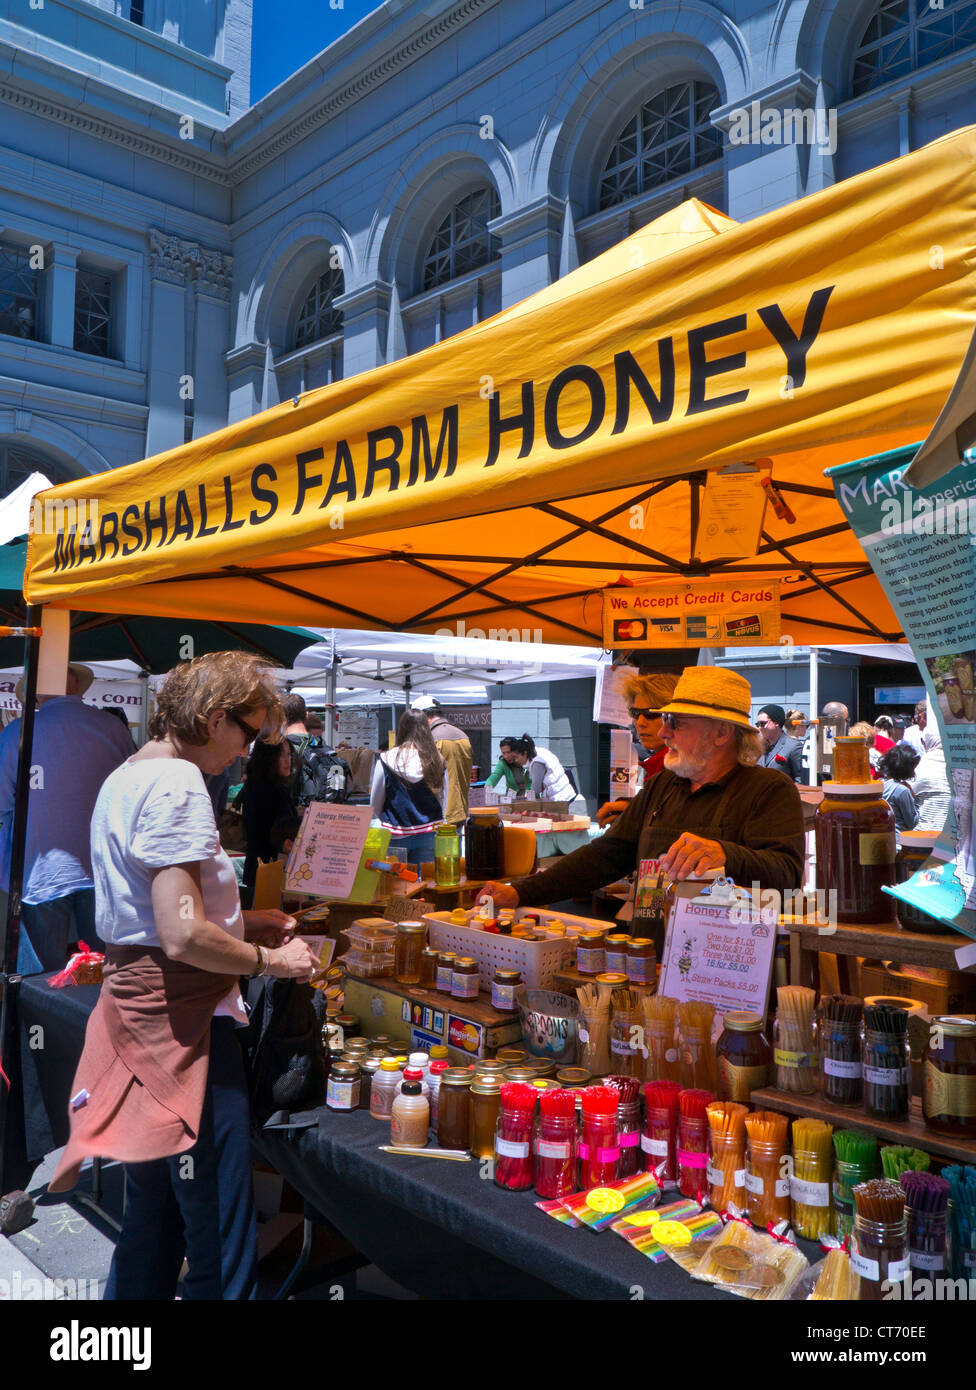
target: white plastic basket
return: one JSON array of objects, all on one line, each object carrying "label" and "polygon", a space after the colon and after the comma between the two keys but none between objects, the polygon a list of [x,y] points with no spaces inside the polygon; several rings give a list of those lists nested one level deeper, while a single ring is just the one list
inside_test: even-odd
[{"label": "white plastic basket", "polygon": [[540,909],[529,909],[539,916],[541,927],[549,919],[558,919],[568,927],[567,936],[536,942],[526,941],[452,923],[448,911],[425,914],[431,946],[439,950],[470,956],[478,962],[481,973],[480,989],[490,991],[494,969],[520,970],[525,987],[533,989],[555,989],[553,982],[556,973],[574,961],[576,948],[575,934],[580,928],[597,926],[606,927],[607,923]]}]

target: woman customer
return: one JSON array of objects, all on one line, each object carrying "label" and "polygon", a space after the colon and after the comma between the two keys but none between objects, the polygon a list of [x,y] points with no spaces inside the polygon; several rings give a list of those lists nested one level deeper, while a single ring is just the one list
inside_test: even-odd
[{"label": "woman customer", "polygon": [[[660,709],[671,700],[678,676],[672,674],[635,672],[623,685],[623,695],[639,741],[647,756],[641,760],[644,786],[662,768],[667,748],[660,736]],[[616,819],[627,806],[628,798],[610,800],[597,810],[597,821],[601,828]]]},{"label": "woman customer", "polygon": [[416,865],[434,860],[434,828],[442,820],[448,794],[448,776],[446,764],[438,750],[425,715],[408,709],[398,723],[395,748],[381,753],[374,765],[370,796],[372,810],[382,826],[391,830],[391,848],[406,850],[407,862]]},{"label": "woman customer", "polygon": [[516,764],[529,771],[531,795],[538,799],[570,802],[577,794],[558,758],[550,750],[537,747],[531,737],[526,733],[517,741],[513,754]]},{"label": "woman customer", "polygon": [[915,829],[918,823],[919,814],[911,788],[906,785],[914,775],[919,762],[919,755],[908,743],[900,742],[884,753],[879,760],[878,770],[882,780],[882,796],[894,811],[896,832]]},{"label": "woman customer", "polygon": [[254,887],[257,863],[275,860],[280,848],[273,840],[272,829],[280,821],[297,821],[298,812],[291,794],[293,763],[291,746],[287,739],[275,744],[259,739],[254,744],[247,764],[246,779],[241,795],[241,806],[247,846],[243,882],[250,887]]},{"label": "woman customer", "polygon": [[919,830],[931,830],[941,833],[948,815],[952,794],[947,775],[944,751],[937,728],[933,725],[927,725],[920,735],[922,754],[910,786],[918,810],[919,818],[915,828]]},{"label": "woman customer", "polygon": [[72,1088],[71,1136],[49,1190],[62,1191],[74,1185],[85,1156],[112,1157],[126,1163],[126,1206],[105,1292],[105,1299],[172,1300],[185,1255],[190,1269],[183,1285],[183,1299],[249,1299],[255,1295],[257,1254],[250,1171],[248,1100],[236,1027],[246,1023],[238,977],[264,975],[308,981],[318,962],[304,941],[289,938],[295,921],[278,910],[241,913],[233,866],[220,848],[205,776],[228,767],[260,735],[270,743],[280,736],[281,706],[270,673],[257,656],[223,651],[177,666],[160,689],[146,744],[105,780],[91,821],[97,928],[107,947],[103,989],[88,1025],[85,1047]]},{"label": "woman customer", "polygon": [[494,788],[503,779],[507,789],[520,796],[525,794],[530,784],[528,772],[515,761],[514,752],[519,740],[513,737],[500,740],[500,757],[491,775],[486,782],[486,787]]}]

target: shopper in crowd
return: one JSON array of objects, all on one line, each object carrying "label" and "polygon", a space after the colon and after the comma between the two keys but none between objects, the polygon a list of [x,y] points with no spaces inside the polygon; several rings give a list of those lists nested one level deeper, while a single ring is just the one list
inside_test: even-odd
[{"label": "shopper in crowd", "polygon": [[107,1300],[172,1300],[185,1256],[184,1299],[248,1299],[255,1295],[257,1251],[251,1184],[248,1098],[236,1028],[247,1022],[240,995],[240,976],[266,975],[308,981],[319,966],[305,942],[289,938],[295,921],[278,910],[241,913],[234,869],[221,849],[204,777],[229,765],[259,736],[275,741],[283,715],[271,674],[253,654],[223,652],[200,657],[173,670],[159,691],[146,745],[107,778],[95,806],[91,832],[98,926],[107,947],[104,986],[88,1024],[84,1051],[72,1087],[71,1136],[49,1188],[55,1193],[73,1186],[86,1156],[118,1159],[126,1163],[126,1204],[105,1292]]},{"label": "shopper in crowd", "polygon": [[783,707],[776,704],[766,704],[758,711],[755,723],[764,743],[764,750],[758,760],[758,766],[774,768],[785,773],[796,783],[805,781],[802,759],[803,755],[802,744],[785,731],[787,715]]},{"label": "shopper in crowd", "polygon": [[867,747],[872,776],[876,776],[880,757],[880,753],[876,748],[876,731],[874,727],[865,721],[860,721],[849,728],[849,736],[862,739]]},{"label": "shopper in crowd", "polygon": [[[343,802],[348,800],[353,780],[349,765],[315,733],[308,729],[309,716],[303,696],[290,691],[282,700],[286,721],[285,737],[291,752],[292,767],[290,781],[291,794],[296,806],[308,806],[312,801]],[[322,721],[317,720],[318,729],[322,730]]]},{"label": "shopper in crowd", "polygon": [[[660,711],[672,696],[678,675],[665,673],[635,673],[624,682],[623,692],[638,740],[647,755],[640,763],[644,773],[643,786],[663,767],[667,748],[661,736],[660,723]],[[628,804],[629,798],[610,800],[597,810],[597,822],[601,826],[611,823],[621,814]]]},{"label": "shopper in crowd", "polygon": [[892,718],[886,715],[881,715],[874,721],[875,739],[874,746],[880,756],[892,749],[897,741],[894,736],[894,724]]},{"label": "shopper in crowd", "polygon": [[922,755],[924,751],[922,737],[926,729],[928,720],[928,709],[926,700],[921,700],[916,704],[914,712],[914,722],[905,729],[904,741],[912,746]]},{"label": "shopper in crowd", "polygon": [[551,750],[537,746],[527,732],[517,742],[514,749],[514,757],[517,764],[528,771],[530,779],[530,794],[533,798],[555,801],[572,801],[577,793],[559,759]]},{"label": "shopper in crowd", "polygon": [[241,808],[247,843],[243,882],[250,887],[254,886],[258,862],[270,862],[276,858],[282,846],[272,836],[273,826],[282,821],[298,823],[298,811],[291,794],[292,778],[292,753],[287,738],[273,744],[258,738],[253,745],[247,765],[246,778],[241,795]]},{"label": "shopper in crowd", "polygon": [[919,814],[911,788],[907,784],[914,775],[920,760],[919,754],[908,744],[901,742],[894,745],[880,756],[878,769],[882,782],[882,796],[894,811],[896,831],[913,830],[918,825]]},{"label": "shopper in crowd", "polygon": [[530,780],[527,770],[517,762],[514,755],[518,739],[514,737],[501,739],[499,760],[486,782],[487,787],[494,788],[503,780],[507,789],[519,796],[524,796],[529,788]]},{"label": "shopper in crowd", "polygon": [[434,860],[434,829],[444,818],[443,812],[449,796],[448,768],[435,743],[427,719],[423,713],[408,710],[402,715],[397,728],[395,747],[380,754],[374,765],[370,801],[373,812],[383,826],[391,830],[391,848],[406,850],[407,862],[417,865]]},{"label": "shopper in crowd", "polygon": [[447,767],[449,782],[449,792],[442,819],[459,827],[467,817],[469,793],[473,764],[472,746],[466,734],[443,718],[441,705],[435,698],[422,694],[411,703],[411,710],[424,715],[437,748]]},{"label": "shopper in crowd", "polygon": [[602,837],[564,857],[553,867],[507,885],[493,882],[485,887],[498,907],[532,906],[580,896],[630,873],[645,860],[656,860],[655,872],[663,871],[669,879],[687,879],[721,867],[738,883],[785,890],[800,887],[804,855],[802,807],[795,784],[772,770],[755,766],[764,746],[757,730],[749,723],[750,685],[743,675],[725,668],[698,666],[684,669],[662,714],[662,736],[667,746],[664,769],[649,782]]},{"label": "shopper in crowd", "polygon": [[793,738],[803,741],[810,725],[810,720],[798,709],[788,709],[786,713],[785,731]]},{"label": "shopper in crowd", "polygon": [[846,736],[850,718],[850,714],[847,706],[840,701],[829,701],[824,705],[822,713],[823,717],[840,721],[840,727],[837,732],[841,736]]},{"label": "shopper in crowd", "polygon": [[[131,735],[118,719],[106,719],[104,711],[84,703],[82,697],[95,678],[88,667],[73,662],[68,667],[65,696],[42,695],[37,698],[30,775],[17,972],[25,974],[62,969],[79,939],[97,946],[94,889],[89,832],[96,800],[105,778],[136,750]],[[17,718],[0,731],[0,884],[8,890],[21,720]],[[18,699],[24,701],[23,677],[16,687]]]},{"label": "shopper in crowd", "polygon": [[939,734],[934,727],[927,727],[921,732],[922,754],[910,785],[918,811],[919,818],[916,828],[920,830],[932,830],[938,833],[944,828],[951,802],[951,787],[948,779],[944,752]]}]

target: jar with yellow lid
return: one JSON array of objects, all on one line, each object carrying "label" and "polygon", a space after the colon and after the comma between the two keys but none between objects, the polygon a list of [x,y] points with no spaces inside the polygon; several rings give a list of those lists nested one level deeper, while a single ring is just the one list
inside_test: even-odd
[{"label": "jar with yellow lid", "polygon": [[504,1077],[505,1081],[520,1082],[531,1084],[538,1076],[538,1072],[532,1067],[525,1065],[507,1067],[504,1073]]},{"label": "jar with yellow lid", "polygon": [[477,999],[480,983],[480,968],[477,961],[471,957],[458,956],[455,960],[452,973],[451,994],[453,998],[470,1000]]},{"label": "jar with yellow lid", "polygon": [[457,958],[456,953],[448,951],[440,951],[438,957],[435,990],[440,993],[450,994],[452,989],[453,971],[454,963]]},{"label": "jar with yellow lid", "polygon": [[496,967],[492,978],[491,989],[491,995],[492,1007],[503,1012],[513,1012],[516,1007],[515,994],[522,984],[522,976],[521,971]]},{"label": "jar with yellow lid", "polygon": [[424,950],[426,937],[426,927],[422,921],[405,921],[398,922],[396,930],[394,979],[401,984],[419,984],[420,980],[422,954]]},{"label": "jar with yellow lid", "polygon": [[894,899],[882,890],[895,882],[895,827],[893,810],[881,796],[881,784],[867,781],[845,785],[831,780],[824,783],[824,798],[817,809],[815,817],[818,886],[836,894],[837,921],[853,925],[893,925],[895,921]]},{"label": "jar with yellow lid", "polygon": [[497,1050],[496,1054],[496,1059],[507,1066],[512,1066],[522,1064],[526,1059],[528,1054],[525,1049],[513,1047],[508,1047]]},{"label": "jar with yellow lid", "polygon": [[628,981],[635,984],[654,984],[657,978],[657,957],[654,943],[650,938],[632,937],[627,945],[626,970]]},{"label": "jar with yellow lid", "polygon": [[934,1016],[931,1022],[929,1040],[924,1054],[922,1108],[925,1125],[933,1132],[948,1136],[970,1139],[976,1138],[976,1020],[963,1016]]},{"label": "jar with yellow lid", "polygon": [[440,1074],[440,1086],[438,1096],[438,1117],[437,1138],[439,1147],[458,1150],[469,1150],[471,1137],[471,1088],[473,1080],[472,1074],[466,1068],[450,1068]]},{"label": "jar with yellow lid", "polygon": [[605,968],[607,972],[622,974],[626,976],[627,970],[627,948],[630,941],[630,936],[622,933],[614,933],[606,937],[605,946]]},{"label": "jar with yellow lid", "polygon": [[500,1093],[501,1077],[488,1073],[478,1073],[471,1085],[471,1135],[470,1150],[475,1158],[493,1158],[494,1141],[501,1100]]},{"label": "jar with yellow lid", "polygon": [[844,784],[863,784],[871,780],[868,746],[863,738],[855,736],[838,736],[834,742],[832,770],[834,782]]},{"label": "jar with yellow lid", "polygon": [[596,928],[580,930],[577,936],[577,969],[579,973],[588,976],[596,976],[605,970],[605,930]]}]

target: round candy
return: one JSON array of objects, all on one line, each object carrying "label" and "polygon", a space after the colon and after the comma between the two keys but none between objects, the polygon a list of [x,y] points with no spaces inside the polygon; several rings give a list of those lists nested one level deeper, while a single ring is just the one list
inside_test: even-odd
[{"label": "round candy", "polygon": [[655,1235],[659,1244],[666,1245],[683,1246],[691,1243],[692,1235],[684,1224],[674,1221],[660,1221],[655,1228]]},{"label": "round candy", "polygon": [[586,1205],[592,1209],[602,1213],[609,1213],[619,1211],[625,1206],[625,1200],[622,1194],[607,1188],[595,1188],[587,1194]]},{"label": "round candy", "polygon": [[646,1227],[661,1222],[661,1217],[657,1211],[652,1210],[644,1212],[635,1212],[627,1213],[619,1219],[622,1225]]}]

